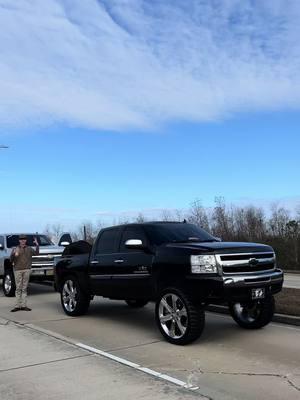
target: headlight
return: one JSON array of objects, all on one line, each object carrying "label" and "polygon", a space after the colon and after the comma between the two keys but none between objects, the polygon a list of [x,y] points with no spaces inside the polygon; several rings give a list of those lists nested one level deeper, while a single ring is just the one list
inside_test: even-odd
[{"label": "headlight", "polygon": [[191,255],[191,272],[194,273],[216,273],[218,272],[216,259],[214,255]]}]

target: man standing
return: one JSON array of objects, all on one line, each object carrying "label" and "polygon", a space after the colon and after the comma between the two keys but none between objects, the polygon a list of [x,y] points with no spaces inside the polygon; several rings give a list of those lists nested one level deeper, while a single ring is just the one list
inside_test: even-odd
[{"label": "man standing", "polygon": [[32,261],[32,255],[39,255],[39,245],[36,237],[33,242],[36,246],[35,250],[29,246],[27,246],[27,239],[26,235],[19,235],[19,246],[13,249],[11,255],[11,261],[14,266],[14,271],[16,286],[16,306],[10,312],[15,312],[20,310],[31,311],[31,310],[27,305],[27,289],[30,276]]}]

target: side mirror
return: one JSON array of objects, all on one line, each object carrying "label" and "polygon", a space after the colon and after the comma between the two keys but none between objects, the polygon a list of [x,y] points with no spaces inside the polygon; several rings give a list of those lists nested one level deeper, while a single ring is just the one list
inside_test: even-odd
[{"label": "side mirror", "polygon": [[143,244],[142,240],[138,239],[130,239],[125,242],[125,246],[130,249],[143,249]]},{"label": "side mirror", "polygon": [[218,242],[222,242],[222,239],[219,237],[215,237],[215,238]]},{"label": "side mirror", "polygon": [[66,246],[72,243],[72,238],[70,234],[68,233],[63,233],[58,242],[58,245],[61,246]]},{"label": "side mirror", "polygon": [[0,250],[4,250],[4,248],[3,244],[0,244]]}]

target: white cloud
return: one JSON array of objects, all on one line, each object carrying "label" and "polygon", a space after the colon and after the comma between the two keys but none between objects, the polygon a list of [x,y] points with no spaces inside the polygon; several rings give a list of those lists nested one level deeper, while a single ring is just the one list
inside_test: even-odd
[{"label": "white cloud", "polygon": [[146,128],[169,121],[180,120],[198,121],[219,119],[240,111],[290,109],[300,109],[300,4],[298,0],[216,0],[208,2],[193,0],[186,1],[130,0],[20,0],[16,3],[9,0],[0,0],[0,125],[23,125],[46,124],[59,122],[91,128],[120,130],[130,128]]}]

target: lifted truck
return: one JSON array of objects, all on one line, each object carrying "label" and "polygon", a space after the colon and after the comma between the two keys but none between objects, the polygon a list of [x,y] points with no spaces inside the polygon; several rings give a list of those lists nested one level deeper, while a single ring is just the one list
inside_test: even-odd
[{"label": "lifted truck", "polygon": [[228,304],[231,315],[240,326],[247,329],[255,329],[263,327],[271,321],[274,311],[274,294],[281,291],[283,282],[283,272],[276,267],[276,259],[274,251],[270,246],[252,243],[222,242],[203,230],[191,224],[176,222],[148,222],[150,223],[130,224],[106,228],[100,231],[93,247],[84,242],[76,242],[67,247],[62,257],[55,265],[55,278],[57,287],[60,293],[62,307],[67,315],[76,316],[86,313],[92,298],[97,295],[113,299],[125,300],[129,307],[142,307],[150,301],[156,301],[155,316],[159,330],[166,340],[174,344],[187,344],[198,338],[204,329],[205,319],[205,307],[209,304]]}]

